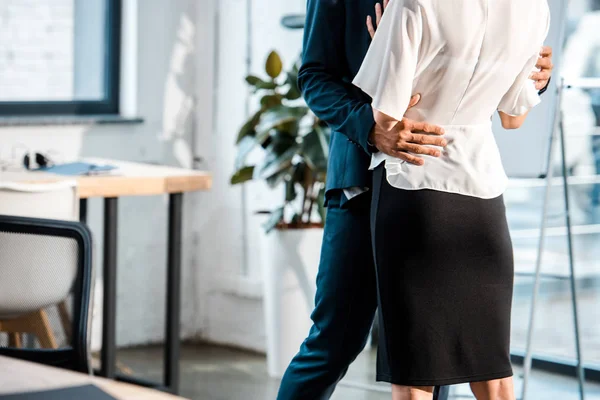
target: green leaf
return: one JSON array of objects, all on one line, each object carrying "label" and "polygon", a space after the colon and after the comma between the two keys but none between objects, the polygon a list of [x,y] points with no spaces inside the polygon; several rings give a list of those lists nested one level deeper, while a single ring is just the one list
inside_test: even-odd
[{"label": "green leaf", "polygon": [[290,179],[286,181],[286,196],[285,198],[286,202],[290,202],[296,199],[297,195],[297,193],[295,188],[295,184],[296,182],[292,179]]},{"label": "green leaf", "polygon": [[328,158],[327,157],[329,153],[329,145],[331,137],[331,131],[329,127],[328,126],[324,127],[320,126],[321,125],[316,125],[314,128],[316,132],[317,132],[319,136],[319,140],[326,158]]},{"label": "green leaf", "polygon": [[324,186],[323,186],[319,192],[317,200],[317,209],[321,219],[321,221],[324,225],[326,218],[325,195],[326,191]]},{"label": "green leaf", "polygon": [[286,151],[289,147],[298,143],[296,136],[288,131],[282,131],[278,129],[272,129],[268,134],[266,138],[257,138],[257,141],[265,151],[267,153],[267,157],[273,153],[275,153],[275,155],[279,155]]},{"label": "green leaf", "polygon": [[281,73],[283,68],[283,64],[281,59],[277,52],[272,51],[267,58],[265,69],[267,74],[273,79],[277,78]]},{"label": "green leaf", "polygon": [[302,223],[302,219],[300,214],[296,213],[295,213],[292,218],[290,222],[290,225],[296,225],[296,226],[301,224]]},{"label": "green leaf", "polygon": [[275,82],[263,82],[259,84],[256,87],[257,90],[261,89],[266,90],[272,90],[276,89],[279,85]]},{"label": "green leaf", "polygon": [[278,134],[282,133],[294,139],[297,134],[298,130],[296,121],[290,121],[280,125],[270,130],[263,133],[258,134],[256,138],[257,142],[261,144],[265,149],[270,145],[270,141],[272,137]]},{"label": "green leaf", "polygon": [[236,144],[240,143],[244,137],[249,136],[255,136],[256,134],[255,129],[259,122],[263,111],[259,110],[241,127],[236,139]]},{"label": "green leaf", "polygon": [[[283,132],[274,131],[272,136],[270,137],[269,144],[265,149],[266,154],[261,168],[269,166],[273,167],[275,162],[276,163],[285,161],[285,163],[280,170],[265,179],[267,184],[272,188],[277,187],[284,179],[290,175],[293,171],[290,171],[291,165],[291,160],[300,148],[295,138]],[[292,154],[291,159],[286,154],[285,159],[279,158],[286,153],[289,149]]]},{"label": "green leaf", "polygon": [[267,83],[258,77],[253,75],[248,75],[245,79],[247,83],[253,86],[257,86],[261,84],[262,83]]},{"label": "green leaf", "polygon": [[292,71],[295,72],[296,75],[298,75],[299,71],[302,61],[302,54],[300,54],[300,55],[296,61],[293,65],[292,67]]},{"label": "green leaf", "polygon": [[289,167],[288,169],[284,169],[269,177],[265,179],[266,182],[271,189],[273,189],[277,187],[281,182],[285,181],[286,177],[290,175]]},{"label": "green leaf", "polygon": [[284,123],[276,127],[277,132],[278,131],[283,132],[289,136],[294,137],[294,138],[298,135],[299,131],[300,125],[299,126],[300,119],[296,119]]},{"label": "green leaf", "polygon": [[255,92],[262,89],[267,90],[271,90],[275,89],[279,86],[276,82],[272,81],[265,81],[262,79],[256,76],[252,75],[248,75],[245,79],[248,84],[254,88],[254,92]]},{"label": "green leaf", "polygon": [[279,106],[282,104],[282,96],[278,94],[272,95],[269,94],[262,97],[260,101],[261,107],[262,105],[263,110]]},{"label": "green leaf", "polygon": [[282,222],[284,215],[284,207],[281,207],[277,209],[272,211],[269,218],[263,225],[263,227],[267,233],[271,232],[272,230],[276,228],[279,223]]},{"label": "green leaf", "polygon": [[[263,143],[268,137],[271,130],[275,128],[281,128],[283,129],[297,126],[301,118],[306,115],[308,111],[308,107],[287,107],[282,105],[282,106],[275,107],[264,111],[260,117],[260,120],[255,129],[257,134],[257,139],[259,143]],[[298,133],[292,130],[289,132],[295,134]]]},{"label": "green leaf", "polygon": [[298,88],[294,86],[290,86],[290,87],[286,93],[285,93],[284,97],[289,100],[296,100],[300,98],[301,98],[302,95]]},{"label": "green leaf", "polygon": [[253,166],[247,166],[242,168],[235,172],[233,176],[231,178],[230,183],[233,185],[243,183],[252,179],[255,167]]},{"label": "green leaf", "polygon": [[288,84],[289,88],[287,92],[284,96],[286,99],[291,100],[295,100],[301,97],[301,93],[298,87],[297,80],[298,79],[297,72],[296,73],[292,72],[288,72],[287,75],[286,84]]},{"label": "green leaf", "polygon": [[304,181],[304,175],[306,171],[307,167],[305,162],[301,162],[295,165],[293,173],[292,178],[295,182],[302,184]]},{"label": "green leaf", "polygon": [[273,176],[278,173],[291,167],[293,157],[297,154],[299,146],[296,144],[292,146],[282,154],[274,158],[267,159],[267,161],[259,168],[255,171],[254,175],[254,179],[266,179]]},{"label": "green leaf", "polygon": [[244,136],[237,146],[238,148],[238,153],[234,164],[236,169],[241,169],[245,162],[245,160],[249,153],[253,150],[257,143],[255,138],[251,136]]},{"label": "green leaf", "polygon": [[298,146],[298,143],[295,137],[291,136],[286,132],[284,132],[277,130],[273,130],[270,137],[269,145],[265,149],[267,156],[278,156],[286,152],[289,148]]}]

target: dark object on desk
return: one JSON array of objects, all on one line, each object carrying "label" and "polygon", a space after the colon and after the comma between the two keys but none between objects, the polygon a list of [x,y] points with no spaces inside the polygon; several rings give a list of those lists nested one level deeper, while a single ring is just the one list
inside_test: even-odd
[{"label": "dark object on desk", "polygon": [[107,165],[100,165],[83,162],[74,162],[72,163],[60,164],[39,168],[40,171],[48,172],[61,175],[73,176],[90,175],[100,175],[109,173],[117,168],[115,166]]},{"label": "dark object on desk", "polygon": [[94,385],[87,385],[83,386],[73,387],[68,388],[34,392],[29,392],[4,395],[0,395],[0,400],[116,400],[115,398],[109,395]]},{"label": "dark object on desk", "polygon": [[[42,168],[46,168],[54,164],[47,156],[36,152],[31,154],[26,154],[23,159],[23,164],[26,170],[34,170]],[[31,160],[31,156],[33,156],[34,160]]]},{"label": "dark object on desk", "polygon": [[[16,285],[3,279],[0,298],[23,298],[23,302],[0,301],[0,332],[7,332],[9,336],[8,346],[0,345],[0,355],[16,358],[85,373],[89,373],[88,324],[92,279],[91,233],[85,225],[79,222],[63,221],[0,215],[0,253],[5,277],[16,279],[27,276],[28,283]],[[23,333],[35,334],[42,348],[23,348]],[[64,266],[75,273],[67,280],[63,277]],[[21,293],[25,286],[32,292]],[[60,329],[64,335],[57,336]]]}]

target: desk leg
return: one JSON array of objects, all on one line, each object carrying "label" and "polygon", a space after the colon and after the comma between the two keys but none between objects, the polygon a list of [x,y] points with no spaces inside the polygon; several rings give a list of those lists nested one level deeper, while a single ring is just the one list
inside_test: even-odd
[{"label": "desk leg", "polygon": [[80,222],[85,223],[87,223],[87,213],[88,199],[84,198],[83,198],[79,200],[79,218]]},{"label": "desk leg", "polygon": [[104,286],[103,295],[103,316],[102,339],[101,362],[101,376],[113,379],[115,376],[116,354],[116,277],[117,251],[117,228],[118,198],[106,198],[104,201],[104,237],[103,282]]},{"label": "desk leg", "polygon": [[164,369],[164,378],[165,386],[169,388],[172,393],[177,393],[179,388],[180,331],[181,282],[181,256],[182,234],[182,217],[183,193],[175,193],[170,195],[169,201],[168,240],[167,289],[166,310],[166,331]]}]

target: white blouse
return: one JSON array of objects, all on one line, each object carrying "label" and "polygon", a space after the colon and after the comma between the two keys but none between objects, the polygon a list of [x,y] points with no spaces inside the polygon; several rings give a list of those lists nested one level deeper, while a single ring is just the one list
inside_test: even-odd
[{"label": "white blouse", "polygon": [[[408,190],[431,189],[485,198],[494,198],[503,193],[506,187],[507,179],[491,128],[491,117],[497,109],[511,115],[522,115],[540,102],[534,83],[529,77],[534,70],[542,46],[548,32],[550,16],[547,0],[391,0],[386,10],[362,65],[353,83],[373,98],[374,108],[398,120],[404,117],[443,126],[448,144],[440,157],[425,156],[423,167],[378,152],[372,156],[371,170],[384,161],[389,183],[395,187]],[[419,92],[422,97],[419,104],[407,111],[411,95]]]}]

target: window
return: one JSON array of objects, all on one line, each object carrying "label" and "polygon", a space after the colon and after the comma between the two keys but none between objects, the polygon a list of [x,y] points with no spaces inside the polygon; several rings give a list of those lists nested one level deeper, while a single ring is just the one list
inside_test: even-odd
[{"label": "window", "polygon": [[0,116],[117,114],[119,99],[119,69],[121,10],[121,0],[1,0],[0,5]]},{"label": "window", "polygon": [[[562,74],[569,82],[578,81],[578,85],[564,91],[562,106],[567,147],[567,164],[570,175],[571,215],[573,227],[573,245],[578,295],[583,357],[586,367],[595,370],[600,370],[600,332],[598,324],[598,304],[600,300],[600,203],[600,37],[597,30],[600,25],[600,0],[572,0],[570,5],[563,59]],[[559,364],[572,364],[576,358],[569,281],[549,278],[542,280],[536,318],[533,348],[535,357]],[[511,188],[507,193],[507,205],[509,222],[514,232],[513,239],[517,272],[532,272],[536,257],[544,182],[536,182],[531,187]],[[566,232],[564,228],[564,207],[562,187],[558,184],[552,187],[547,236],[544,255],[543,272],[564,278],[568,276],[568,257]],[[532,289],[532,278],[517,275],[515,283],[512,348],[517,351],[524,349]]]}]

